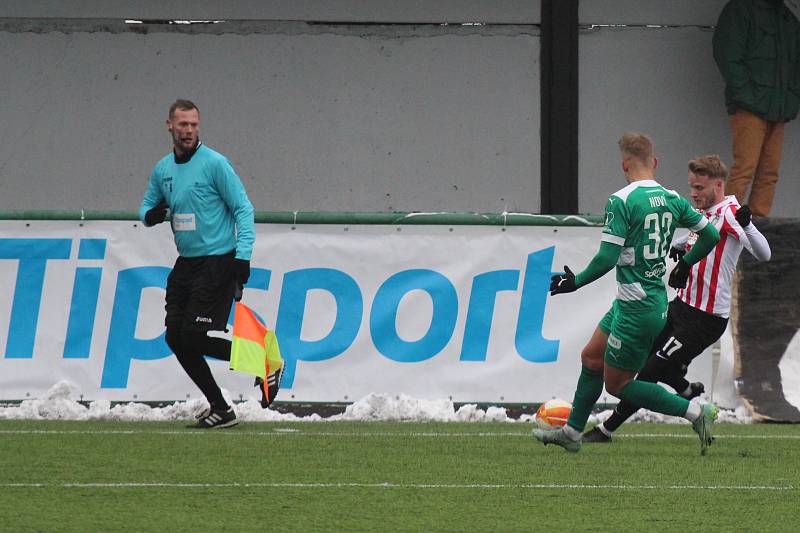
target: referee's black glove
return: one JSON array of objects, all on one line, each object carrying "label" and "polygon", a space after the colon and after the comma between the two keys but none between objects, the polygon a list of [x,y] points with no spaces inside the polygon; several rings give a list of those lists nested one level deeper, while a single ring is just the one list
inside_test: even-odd
[{"label": "referee's black glove", "polygon": [[677,261],[682,258],[685,254],[686,253],[685,249],[680,248],[670,247],[669,254],[669,258],[673,260],[673,261]]},{"label": "referee's black glove", "polygon": [[752,215],[749,206],[745,205],[739,208],[735,214],[735,218],[742,228],[746,227],[751,223]]},{"label": "referee's black glove", "polygon": [[234,258],[234,267],[237,279],[242,286],[247,283],[250,276],[250,261],[244,259]]},{"label": "referee's black glove", "polygon": [[573,292],[577,290],[574,274],[566,264],[564,267],[565,273],[552,276],[550,286],[550,295],[560,294]]},{"label": "referee's black glove", "polygon": [[161,202],[146,212],[144,218],[147,226],[153,226],[158,224],[164,222],[166,218],[167,210],[169,207],[165,199],[161,201]]},{"label": "referee's black glove", "polygon": [[669,286],[678,289],[686,288],[688,278],[690,271],[690,267],[681,256],[678,260],[676,265],[670,273],[668,281]]}]

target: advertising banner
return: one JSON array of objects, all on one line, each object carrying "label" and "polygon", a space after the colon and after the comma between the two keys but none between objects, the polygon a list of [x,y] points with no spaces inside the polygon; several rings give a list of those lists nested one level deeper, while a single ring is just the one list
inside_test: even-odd
[{"label": "advertising banner", "polygon": [[[448,398],[458,402],[525,403],[556,397],[571,399],[580,367],[580,351],[615,296],[613,272],[575,293],[551,298],[548,293],[550,276],[569,264],[576,272],[587,264],[599,246],[600,227],[409,225],[258,224],[251,274],[243,299],[277,335],[286,365],[278,401],[351,402],[372,393],[406,394],[421,399]],[[200,396],[165,343],[164,302],[166,279],[177,256],[168,224],[146,229],[134,221],[0,221],[0,280],[5,294],[0,300],[0,400],[35,398],[61,379],[75,385],[85,400],[138,401],[173,401]],[[227,362],[208,359],[214,374],[234,400],[258,396],[251,376],[230,371]]]}]

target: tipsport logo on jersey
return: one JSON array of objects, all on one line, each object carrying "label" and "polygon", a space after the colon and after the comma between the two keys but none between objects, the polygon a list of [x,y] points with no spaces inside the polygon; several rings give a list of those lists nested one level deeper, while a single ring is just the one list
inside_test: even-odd
[{"label": "tipsport logo on jersey", "polygon": [[[377,290],[369,291],[358,275],[346,270],[313,265],[284,272],[277,284],[272,270],[254,262],[247,288],[265,295],[271,291],[279,292],[275,329],[286,364],[282,386],[291,389],[300,361],[311,362],[328,360],[344,355],[360,335],[368,337],[376,356],[400,363],[419,363],[434,358],[455,340],[460,343],[458,361],[485,363],[498,293],[506,291],[518,292],[517,320],[513,344],[518,357],[533,364],[556,361],[560,341],[545,338],[542,332],[554,252],[552,246],[520,256],[520,267],[479,272],[470,277],[466,301],[461,302],[455,282],[440,271],[424,268],[407,268],[388,273],[379,283]],[[15,262],[18,270],[8,313],[8,332],[2,357],[9,359],[33,359],[35,339],[47,325],[39,320],[48,267],[69,260],[73,271],[57,283],[71,284],[71,297],[63,309],[49,310],[68,316],[61,357],[68,359],[89,359],[96,328],[98,306],[103,276],[115,276],[100,388],[127,388],[132,360],[154,360],[172,356],[165,340],[165,332],[152,338],[137,337],[137,324],[143,311],[141,298],[145,290],[165,288],[171,267],[146,265],[115,269],[108,239],[86,238],[0,238],[0,262]],[[336,302],[331,328],[324,337],[310,341],[302,337],[305,322],[315,318],[306,314],[306,302],[311,291],[323,291]],[[405,296],[420,290],[430,298],[430,325],[423,331],[402,335],[398,330],[398,314]],[[459,321],[459,309],[466,310],[464,319]]]}]

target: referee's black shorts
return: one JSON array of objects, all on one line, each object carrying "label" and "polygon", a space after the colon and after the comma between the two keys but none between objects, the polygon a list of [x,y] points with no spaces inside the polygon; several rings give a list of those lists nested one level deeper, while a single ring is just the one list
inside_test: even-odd
[{"label": "referee's black shorts", "polygon": [[654,351],[658,351],[660,356],[673,362],[688,366],[691,361],[720,338],[727,326],[728,319],[707,313],[687,304],[677,297],[669,303],[667,323],[654,344]]},{"label": "referee's black shorts", "polygon": [[235,252],[222,255],[191,257],[178,257],[173,269],[168,277],[166,291],[166,326],[185,328],[203,332],[211,330],[226,330],[237,282],[234,260]]}]

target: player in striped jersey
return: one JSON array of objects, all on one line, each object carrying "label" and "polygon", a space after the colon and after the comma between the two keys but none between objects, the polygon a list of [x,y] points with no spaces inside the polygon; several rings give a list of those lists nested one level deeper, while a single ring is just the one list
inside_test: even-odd
[{"label": "player in striped jersey", "polygon": [[[743,247],[759,261],[769,261],[771,254],[769,243],[752,222],[748,206],[740,207],[734,195],[725,196],[724,189],[729,171],[717,155],[705,155],[688,162],[688,180],[694,205],[720,232],[720,240],[711,252],[691,268],[685,288],[681,288],[669,306],[667,323],[654,344],[652,355],[636,379],[668,384],[684,397],[690,399],[705,391],[702,383],[690,383],[685,377],[688,366],[694,358],[719,339],[726,329],[731,305],[731,289],[736,265]],[[638,408],[622,400],[607,421],[584,434],[583,442],[609,442],[614,433]],[[670,256],[676,260],[689,251],[697,237],[691,233],[673,241]]]},{"label": "player in striped jersey", "polygon": [[665,414],[688,418],[700,439],[702,455],[712,441],[711,427],[716,416],[716,408],[709,404],[700,405],[668,392],[658,384],[634,379],[646,362],[654,341],[666,322],[667,294],[662,278],[666,271],[665,261],[676,227],[689,228],[697,234],[697,240],[670,274],[670,285],[685,285],[690,266],[704,258],[719,240],[718,231],[682,197],[656,182],[654,176],[657,163],[650,138],[641,133],[627,133],[619,141],[621,164],[628,185],[610,196],[606,206],[606,219],[600,249],[585,269],[576,275],[565,265],[565,273],[552,276],[550,295],[571,292],[600,278],[616,266],[617,296],[581,355],[582,368],[569,419],[564,427],[553,430],[534,429],[533,436],[545,444],[556,444],[571,452],[580,451],[582,434],[591,411],[605,386],[609,393],[634,405]]}]

